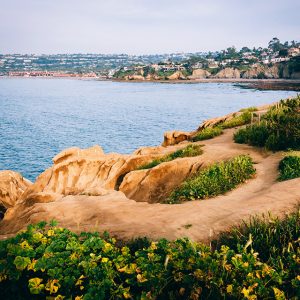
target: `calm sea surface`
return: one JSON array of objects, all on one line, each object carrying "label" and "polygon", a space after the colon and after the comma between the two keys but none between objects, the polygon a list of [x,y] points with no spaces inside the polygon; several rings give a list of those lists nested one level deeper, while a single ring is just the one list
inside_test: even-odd
[{"label": "calm sea surface", "polygon": [[102,81],[63,79],[0,78],[0,169],[10,169],[20,172],[30,180],[34,180],[38,174],[51,165],[51,158],[64,149],[73,146],[84,148],[97,144],[101,145],[105,152],[112,152],[129,153],[141,146],[159,145],[162,141],[164,132],[170,130],[194,130],[203,120],[225,114],[249,106],[253,106],[272,102],[296,94],[295,92],[277,91],[261,91],[240,89],[232,84],[224,83],[178,84],[101,82]]}]

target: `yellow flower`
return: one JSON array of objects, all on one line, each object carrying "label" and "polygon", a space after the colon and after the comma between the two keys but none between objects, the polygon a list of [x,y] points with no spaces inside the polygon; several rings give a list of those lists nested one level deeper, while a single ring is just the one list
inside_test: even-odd
[{"label": "yellow flower", "polygon": [[152,250],[156,250],[157,249],[156,242],[151,242],[150,249]]},{"label": "yellow flower", "polygon": [[284,294],[284,292],[279,289],[275,287],[273,287],[273,289],[275,297],[276,300],[285,300],[286,298]]},{"label": "yellow flower", "polygon": [[0,273],[0,282],[1,282],[7,279],[7,275],[3,273]]},{"label": "yellow flower", "polygon": [[228,284],[226,289],[227,293],[231,294],[233,290],[233,286],[231,283],[229,286]]},{"label": "yellow flower", "polygon": [[300,280],[300,276],[299,274],[296,278],[299,282]]},{"label": "yellow flower", "polygon": [[30,280],[29,278],[28,285],[31,295],[32,294],[38,295],[44,288],[44,284],[42,284],[40,283],[44,280],[43,279],[37,278],[31,278]]},{"label": "yellow flower", "polygon": [[53,299],[56,300],[63,300],[65,297],[66,296],[58,295]]},{"label": "yellow flower", "polygon": [[20,244],[21,248],[24,249],[30,249],[31,247],[27,241],[26,240],[21,243]]},{"label": "yellow flower", "polygon": [[148,257],[150,260],[154,257],[154,253],[148,253]]},{"label": "yellow flower", "polygon": [[81,285],[83,281],[84,277],[85,278],[82,274],[77,281],[75,285],[78,286],[76,285]]},{"label": "yellow flower", "polygon": [[60,288],[60,284],[59,284],[57,279],[53,279],[55,280],[48,280],[47,285],[46,283],[46,288],[44,288],[50,292],[50,294],[55,294],[58,290]]},{"label": "yellow flower", "polygon": [[103,257],[101,261],[103,262],[101,263],[106,263],[110,260],[108,258],[104,257]]},{"label": "yellow flower", "polygon": [[79,296],[77,296],[76,295],[75,300],[82,300],[83,299],[83,295]]},{"label": "yellow flower", "polygon": [[34,270],[35,272],[35,268],[34,268],[37,261],[38,260],[33,259],[31,263],[27,266],[27,270]]},{"label": "yellow flower", "polygon": [[49,229],[47,233],[48,236],[53,236],[55,232],[53,231],[55,230]]},{"label": "yellow flower", "polygon": [[138,282],[142,283],[143,282],[147,281],[146,277],[145,279],[144,276],[142,274],[138,274],[137,277]]},{"label": "yellow flower", "polygon": [[249,265],[248,261],[247,263],[246,261],[243,265],[244,267],[248,267]]}]

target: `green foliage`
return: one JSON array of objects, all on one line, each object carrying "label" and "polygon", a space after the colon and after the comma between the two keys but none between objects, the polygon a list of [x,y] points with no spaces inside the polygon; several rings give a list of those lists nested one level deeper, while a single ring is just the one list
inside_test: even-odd
[{"label": "green foliage", "polygon": [[[123,245],[106,235],[102,238],[96,233],[82,233],[78,235],[59,227],[33,225],[13,238],[0,242],[0,293],[1,299],[86,299],[245,299],[296,299],[300,294],[300,253],[298,236],[300,223],[300,213],[296,212],[282,221],[275,219],[269,222],[253,219],[251,223],[225,234],[216,242],[217,250],[212,250],[203,244],[184,239],[169,241],[162,239],[157,242],[141,239],[137,242]],[[25,269],[18,269],[14,263],[17,256],[27,258],[30,262]]]},{"label": "green foliage", "polygon": [[172,161],[173,160],[177,158],[190,157],[201,155],[204,151],[200,148],[203,146],[194,144],[189,144],[189,145],[172,153],[162,157],[163,158],[156,159],[146,164],[139,167],[139,169],[149,169],[154,167],[164,162]]},{"label": "green foliage", "polygon": [[233,228],[229,231],[221,234],[218,239],[212,242],[215,249],[220,250],[224,244],[225,245],[236,251],[238,250],[238,245],[245,245],[251,236],[251,248],[260,254],[259,256],[262,261],[268,263],[275,270],[280,270],[279,272],[281,279],[281,289],[287,291],[291,292],[290,297],[294,292],[299,298],[300,294],[300,279],[299,275],[300,271],[300,260],[295,259],[300,255],[300,243],[299,239],[300,219],[300,210],[298,206],[293,212],[287,215],[282,219],[274,217],[270,214],[262,217],[252,217],[249,222],[245,222],[241,225]]},{"label": "green foliage", "polygon": [[244,125],[250,123],[251,121],[251,113],[255,110],[252,110],[256,108],[249,108],[251,109],[246,109],[242,111],[242,113],[238,115],[233,117],[232,119],[226,120],[226,121],[222,123],[222,127],[225,128],[231,128]]},{"label": "green foliage", "polygon": [[244,143],[249,144],[253,146],[257,146],[262,147],[265,145],[268,138],[268,131],[267,127],[263,124],[259,125],[255,124],[252,126],[248,126],[237,131],[234,135],[234,141],[237,143]]},{"label": "green foliage", "polygon": [[213,138],[222,134],[223,132],[222,128],[218,126],[214,126],[216,127],[207,127],[200,131],[197,135],[193,137],[193,141],[200,141],[209,139]]},{"label": "green foliage", "polygon": [[238,143],[247,143],[251,145],[265,147],[270,150],[276,151],[279,150],[284,150],[289,148],[296,149],[300,148],[300,96],[295,97],[295,98],[284,101],[282,100],[278,105],[271,107],[260,124],[246,127],[245,129],[240,129],[234,136],[234,140]]},{"label": "green foliage", "polygon": [[286,180],[300,177],[300,157],[298,156],[287,156],[281,160],[279,164],[279,168],[280,174],[279,179],[282,180]]},{"label": "green foliage", "polygon": [[182,201],[200,199],[208,198],[222,194],[234,188],[239,184],[252,177],[255,171],[252,160],[249,156],[241,155],[225,162],[216,163],[200,171],[199,173],[183,182],[171,195],[167,202],[170,203],[178,203]]}]

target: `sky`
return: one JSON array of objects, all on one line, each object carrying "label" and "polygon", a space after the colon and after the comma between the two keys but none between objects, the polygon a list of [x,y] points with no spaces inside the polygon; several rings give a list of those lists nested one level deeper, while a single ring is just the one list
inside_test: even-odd
[{"label": "sky", "polygon": [[239,49],[243,46],[253,47],[266,46],[273,37],[277,37],[282,41],[300,40],[300,0],[253,0],[249,1],[241,0],[151,0],[0,0],[0,53],[33,53],[37,54],[70,53],[106,53],[149,54],[164,53],[212,51],[221,50],[234,45]]}]

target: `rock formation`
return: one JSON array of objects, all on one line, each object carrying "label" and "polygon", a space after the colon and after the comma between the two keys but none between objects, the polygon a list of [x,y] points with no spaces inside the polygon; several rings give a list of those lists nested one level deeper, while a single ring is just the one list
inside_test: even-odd
[{"label": "rock formation", "polygon": [[240,78],[240,71],[238,69],[230,68],[226,68],[224,69],[219,71],[214,77],[215,78],[224,78],[231,79]]},{"label": "rock formation", "polygon": [[196,69],[194,70],[193,71],[193,72],[191,76],[188,76],[188,79],[192,79],[192,80],[196,79],[200,79],[209,78],[211,74],[211,73],[206,70],[202,69]]},{"label": "rock formation", "polygon": [[277,79],[279,78],[279,70],[277,65],[270,67],[265,66],[258,64],[251,67],[251,68],[244,73],[243,72],[242,78],[246,79],[250,79],[254,78],[254,79],[258,78]]},{"label": "rock formation", "polygon": [[176,71],[176,72],[169,76],[168,79],[171,80],[182,80],[186,79],[186,78],[181,71]]}]

